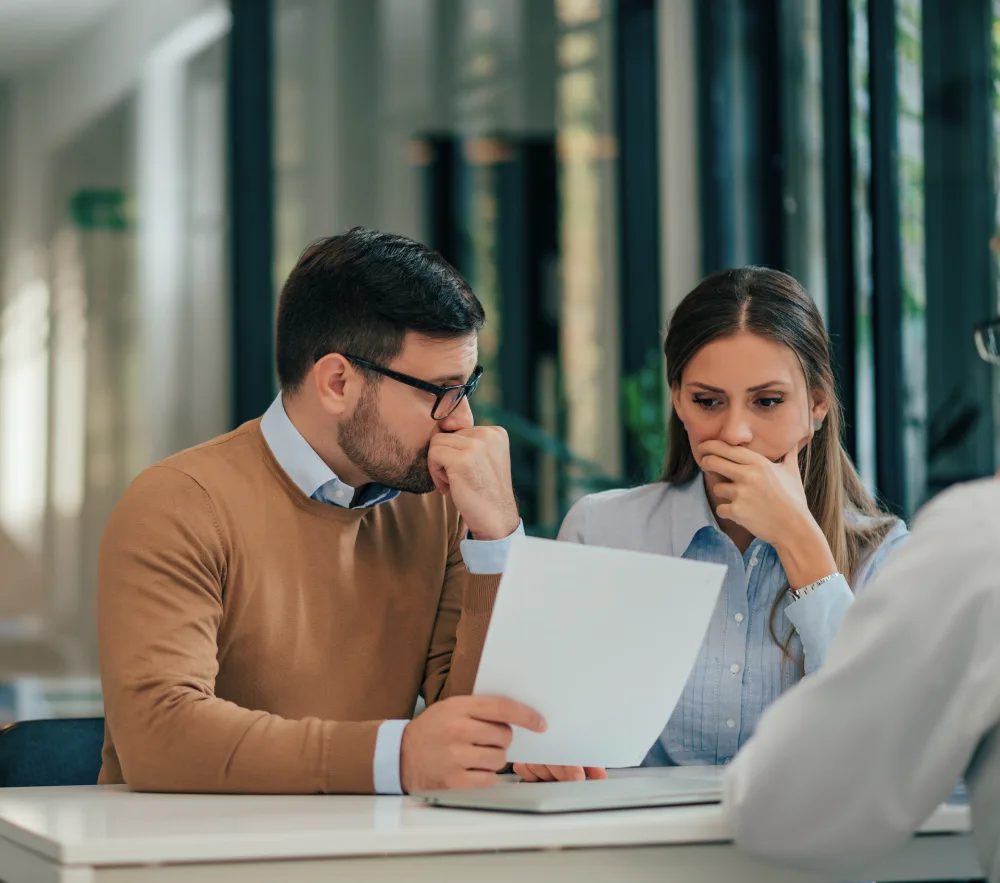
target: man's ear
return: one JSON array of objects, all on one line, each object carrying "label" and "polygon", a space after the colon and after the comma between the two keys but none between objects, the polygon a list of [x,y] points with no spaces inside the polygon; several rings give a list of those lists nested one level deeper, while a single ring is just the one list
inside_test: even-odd
[{"label": "man's ear", "polygon": [[318,399],[324,410],[332,416],[339,418],[349,415],[359,397],[364,380],[359,370],[341,354],[331,353],[321,358],[314,365],[309,375]]}]

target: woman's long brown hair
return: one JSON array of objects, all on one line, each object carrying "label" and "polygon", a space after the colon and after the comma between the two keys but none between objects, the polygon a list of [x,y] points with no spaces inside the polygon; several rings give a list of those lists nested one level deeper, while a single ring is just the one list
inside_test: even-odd
[{"label": "woman's long brown hair", "polygon": [[[672,316],[664,346],[669,387],[679,386],[686,365],[697,352],[712,341],[748,332],[786,346],[796,354],[804,372],[808,388],[830,405],[824,423],[798,458],[809,509],[827,539],[839,571],[851,581],[864,557],[882,542],[895,519],[881,510],[868,493],[842,443],[842,415],[831,364],[829,342],[819,310],[800,284],[793,277],[773,269],[750,267],[720,271],[709,276],[685,297]],[[669,418],[668,445],[662,480],[676,485],[693,480],[699,471],[685,430],[675,410]],[[775,632],[775,618],[788,587],[784,587],[770,613],[770,633],[787,654],[792,634],[782,641]]]}]

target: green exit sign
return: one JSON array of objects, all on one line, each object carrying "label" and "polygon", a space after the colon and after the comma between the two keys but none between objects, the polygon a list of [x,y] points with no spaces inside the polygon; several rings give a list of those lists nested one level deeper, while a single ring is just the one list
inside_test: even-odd
[{"label": "green exit sign", "polygon": [[131,228],[131,209],[129,201],[124,190],[112,188],[79,189],[69,200],[69,212],[74,224],[83,230],[94,230],[98,229],[124,231]]}]

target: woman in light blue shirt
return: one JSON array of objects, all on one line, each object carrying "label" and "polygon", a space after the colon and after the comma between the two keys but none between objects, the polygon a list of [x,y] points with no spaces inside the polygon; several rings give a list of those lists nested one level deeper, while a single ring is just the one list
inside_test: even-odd
[{"label": "woman in light blue shirt", "polygon": [[[662,481],[630,490],[616,490],[585,497],[568,512],[559,539],[727,564],[728,574],[698,659],[676,709],[643,765],[726,764],[752,735],[762,713],[781,693],[820,666],[849,606],[907,532],[904,523],[880,510],[864,487],[841,442],[842,426],[826,332],[815,304],[795,279],[775,270],[751,267],[712,274],[684,299],[672,317],[664,348],[673,404],[668,433],[669,445]],[[582,768],[517,765],[514,769],[528,781],[584,777]],[[603,770],[587,769],[585,774],[603,778]]]}]

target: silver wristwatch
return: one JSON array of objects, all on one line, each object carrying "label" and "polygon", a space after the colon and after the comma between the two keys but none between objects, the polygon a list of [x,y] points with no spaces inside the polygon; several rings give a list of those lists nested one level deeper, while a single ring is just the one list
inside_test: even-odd
[{"label": "silver wristwatch", "polygon": [[800,600],[807,595],[815,591],[820,587],[837,577],[842,575],[838,572],[836,572],[798,589],[790,589],[790,593],[795,601]]}]

